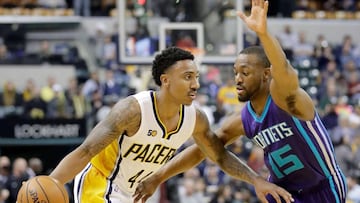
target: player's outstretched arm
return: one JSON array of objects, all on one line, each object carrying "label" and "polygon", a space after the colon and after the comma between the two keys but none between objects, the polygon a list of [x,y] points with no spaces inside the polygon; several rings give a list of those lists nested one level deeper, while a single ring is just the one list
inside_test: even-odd
[{"label": "player's outstretched arm", "polygon": [[267,194],[271,194],[273,196],[277,203],[281,203],[281,197],[288,203],[293,202],[291,194],[284,189],[265,180],[232,153],[224,148],[224,144],[210,129],[209,123],[204,113],[198,110],[197,115],[197,127],[193,135],[195,141],[203,153],[216,163],[228,174],[237,179],[247,182],[255,186],[256,193],[261,202],[267,203],[266,196]]},{"label": "player's outstretched arm", "polygon": [[148,198],[152,196],[158,186],[163,182],[172,177],[176,175],[184,172],[192,168],[200,163],[205,157],[201,151],[197,146],[198,145],[193,144],[185,149],[177,155],[152,175],[138,184],[138,185],[133,196],[134,198],[134,203],[140,201],[143,203],[145,203]]},{"label": "player's outstretched arm", "polygon": [[277,105],[278,105],[284,110],[294,116],[304,120],[310,120],[314,118],[314,114],[315,108],[312,100],[310,97],[300,86],[297,73],[288,61],[284,52],[280,44],[276,38],[270,34],[267,28],[267,16],[269,1],[259,0],[252,0],[252,6],[250,15],[248,16],[241,12],[238,12],[238,15],[247,26],[257,34],[268,58],[271,64],[271,72],[272,80],[270,86],[271,95]]},{"label": "player's outstretched arm", "polygon": [[90,133],[82,144],[63,158],[54,170],[50,175],[52,177],[58,180],[64,184],[71,180],[88,164],[92,157],[99,153],[103,149],[125,132],[125,131],[129,129],[134,128],[139,125],[140,121],[140,108],[135,98],[129,97],[125,99],[118,102],[113,108],[106,118],[100,122],[92,129]]}]

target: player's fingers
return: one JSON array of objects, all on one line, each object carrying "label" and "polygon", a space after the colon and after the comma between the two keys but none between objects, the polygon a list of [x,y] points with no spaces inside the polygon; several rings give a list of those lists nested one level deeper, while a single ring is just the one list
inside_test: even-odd
[{"label": "player's fingers", "polygon": [[259,4],[262,9],[264,6],[264,0],[259,0]]},{"label": "player's fingers", "polygon": [[275,199],[276,203],[281,203],[281,199],[279,195],[276,191],[271,191],[270,193],[273,198]]},{"label": "player's fingers", "polygon": [[255,6],[256,4],[256,0],[252,0],[252,6]]},{"label": "player's fingers", "polygon": [[268,203],[267,199],[266,199],[265,195],[261,194],[258,194],[258,198],[261,202],[262,203]]},{"label": "player's fingers", "polygon": [[150,196],[151,195],[144,195],[142,199],[142,203],[145,203],[146,201]]},{"label": "player's fingers", "polygon": [[277,195],[278,194],[287,202],[285,203],[289,203],[294,202],[294,199],[293,199],[291,194],[289,192],[282,188],[279,188],[275,191],[277,191]]},{"label": "player's fingers", "polygon": [[137,194],[135,197],[133,194],[134,199],[134,203],[137,203],[140,199],[141,197],[142,196]]},{"label": "player's fingers", "polygon": [[267,14],[268,11],[269,1],[267,0],[264,2],[264,6],[263,7],[266,14]]},{"label": "player's fingers", "polygon": [[245,23],[246,20],[246,16],[243,12],[239,11],[238,10],[237,14]]}]

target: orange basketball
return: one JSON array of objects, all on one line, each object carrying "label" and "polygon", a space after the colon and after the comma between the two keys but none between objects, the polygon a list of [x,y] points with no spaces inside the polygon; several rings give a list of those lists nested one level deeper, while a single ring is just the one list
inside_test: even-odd
[{"label": "orange basketball", "polygon": [[17,203],[28,203],[32,202],[51,203],[69,203],[69,197],[64,185],[63,185],[55,179],[49,176],[46,176],[36,176],[23,183],[18,193],[17,198]]}]

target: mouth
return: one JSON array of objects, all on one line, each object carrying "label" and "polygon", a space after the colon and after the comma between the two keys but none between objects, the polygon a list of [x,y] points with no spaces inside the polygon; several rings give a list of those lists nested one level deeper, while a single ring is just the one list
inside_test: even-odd
[{"label": "mouth", "polygon": [[237,87],[236,89],[238,94],[242,94],[244,91],[245,93],[245,89],[241,87]]},{"label": "mouth", "polygon": [[197,92],[191,92],[190,91],[189,96],[192,100],[196,99]]}]

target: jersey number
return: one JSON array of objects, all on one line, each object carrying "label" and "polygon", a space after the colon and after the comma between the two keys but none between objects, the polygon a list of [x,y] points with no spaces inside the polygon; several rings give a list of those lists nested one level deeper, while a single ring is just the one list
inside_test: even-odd
[{"label": "jersey number", "polygon": [[[287,175],[293,172],[301,169],[305,167],[304,166],[303,164],[296,155],[287,153],[291,150],[290,144],[289,146],[288,144],[275,151],[270,153],[269,162],[275,174],[279,179],[284,177],[284,174]],[[289,155],[284,155],[287,154]]]},{"label": "jersey number", "polygon": [[[140,179],[139,178],[144,172],[146,170],[142,170],[140,171],[130,178],[128,180],[129,183],[131,183],[130,186],[130,188],[132,188],[135,182],[140,182],[154,172],[152,171],[146,175],[144,176]],[[138,179],[140,180],[137,180]]]}]

